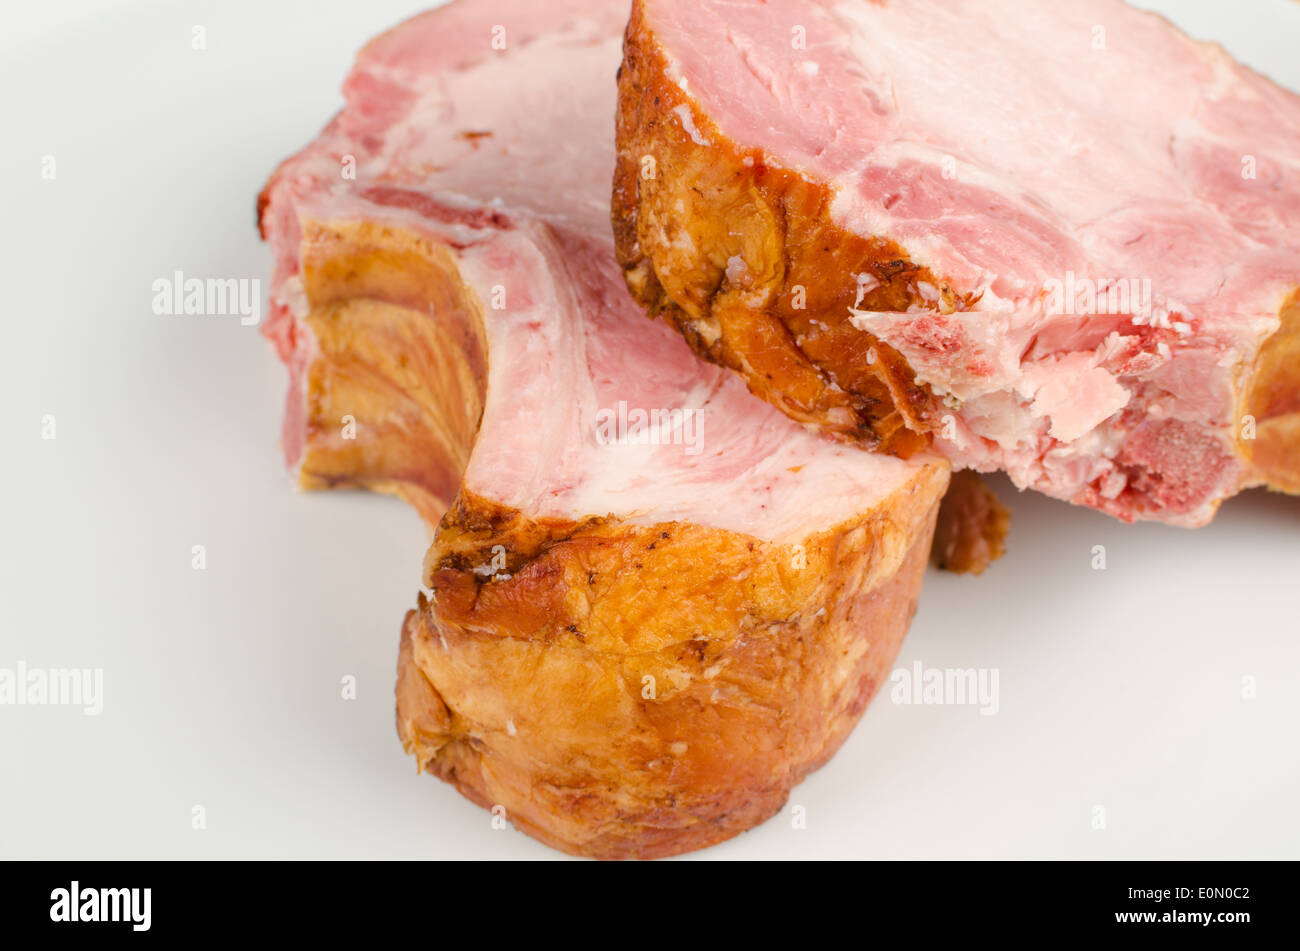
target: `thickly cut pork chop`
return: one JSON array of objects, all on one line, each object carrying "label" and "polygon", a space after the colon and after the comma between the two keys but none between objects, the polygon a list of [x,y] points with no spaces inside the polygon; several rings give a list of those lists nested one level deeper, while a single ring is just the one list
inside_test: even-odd
[{"label": "thickly cut pork chop", "polygon": [[261,198],[260,223],[277,256],[269,334],[292,372],[284,445],[304,487],[366,486],[409,498],[437,531],[425,563],[426,596],[404,621],[397,688],[399,734],[419,763],[485,807],[502,807],[515,826],[564,850],[601,857],[660,856],[720,842],[775,813],[798,780],[833,754],[886,676],[915,606],[947,465],[868,454],[812,434],[752,396],[734,376],[697,358],[672,330],[649,323],[623,287],[608,226],[616,72],[628,6],[621,0],[463,0],[410,21],[366,46],[345,85],[346,106],[317,140],[279,169]]},{"label": "thickly cut pork chop", "polygon": [[1193,526],[1207,522],[1223,499],[1252,484],[1300,490],[1300,98],[1236,63],[1219,47],[1192,41],[1164,20],[1113,0],[635,0],[620,80],[619,161],[614,210],[620,256],[632,292],[679,329],[697,352],[742,374],[754,390],[793,416],[874,448],[907,454],[923,432],[954,462],[980,470],[1006,469],[1017,483],[1119,516]]}]

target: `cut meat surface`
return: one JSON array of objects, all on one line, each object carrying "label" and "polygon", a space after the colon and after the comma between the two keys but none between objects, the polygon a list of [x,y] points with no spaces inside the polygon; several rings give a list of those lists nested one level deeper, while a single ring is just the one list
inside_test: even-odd
[{"label": "cut meat surface", "polygon": [[628,6],[621,0],[462,0],[404,23],[365,47],[345,85],[346,105],[318,139],[278,169],[260,200],[261,225],[276,257],[270,334],[292,374],[283,445],[304,487],[360,486],[398,493],[416,505],[436,533],[425,562],[426,595],[404,623],[397,689],[399,734],[421,765],[530,834],[567,851],[601,857],[654,857],[709,845],[741,832],[779,810],[793,784],[832,755],[885,678],[915,606],[948,465],[935,457],[904,460],[866,453],[809,432],[752,395],[733,374],[699,360],[672,330],[649,322],[623,286],[609,225],[615,82]]},{"label": "cut meat surface", "polygon": [[956,464],[984,471],[1004,468],[1017,483],[1119,516],[1193,526],[1207,522],[1223,499],[1252,484],[1300,492],[1300,367],[1293,360],[1300,338],[1300,98],[1235,62],[1219,47],[1190,40],[1165,20],[1113,0],[1054,3],[1025,0],[636,0],[628,30],[620,89],[615,216],[619,252],[632,292],[676,326],[699,353],[744,375],[752,390],[793,416],[865,445],[906,455],[923,433]]}]

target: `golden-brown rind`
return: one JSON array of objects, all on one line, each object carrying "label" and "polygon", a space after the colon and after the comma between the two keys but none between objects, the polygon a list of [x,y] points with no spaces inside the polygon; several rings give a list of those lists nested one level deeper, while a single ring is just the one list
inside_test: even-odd
[{"label": "golden-brown rind", "polygon": [[[425,565],[432,596],[404,624],[398,688],[398,733],[420,764],[531,835],[573,854],[609,859],[662,857],[719,843],[779,812],[794,785],[837,750],[889,672],[916,606],[942,480],[940,471],[927,472],[932,484],[911,486],[861,518],[791,548],[694,525],[637,526],[605,520],[575,525],[537,525],[464,496],[448,516]],[[495,550],[506,554],[504,567],[485,577]]]}]

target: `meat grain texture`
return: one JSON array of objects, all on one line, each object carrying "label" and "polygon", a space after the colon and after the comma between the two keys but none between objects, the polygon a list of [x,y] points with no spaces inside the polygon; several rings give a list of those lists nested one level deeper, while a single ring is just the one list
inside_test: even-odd
[{"label": "meat grain texture", "polygon": [[1112,0],[635,0],[621,72],[614,213],[620,259],[633,294],[676,327],[697,353],[742,375],[752,390],[792,416],[867,447],[907,456],[927,441],[962,468],[1007,471],[1017,484],[1130,520],[1197,526],[1209,521],[1223,500],[1249,486],[1300,490],[1300,98],[1235,62],[1221,47],[1192,41],[1163,19]]},{"label": "meat grain texture", "polygon": [[[948,465],[924,454],[909,461],[860,451],[809,432],[752,395],[734,375],[699,360],[671,329],[649,322],[624,287],[609,226],[616,74],[628,9],[624,0],[462,0],[409,21],[365,47],[345,85],[346,106],[316,140],[278,169],[259,201],[261,227],[276,256],[269,335],[292,373],[283,442],[304,488],[361,487],[396,493],[416,506],[433,531],[419,604],[403,623],[397,685],[397,731],[420,766],[540,840],[574,854],[608,858],[665,856],[718,843],[778,812],[794,784],[833,755],[887,675],[916,604]],[[659,429],[620,428],[640,410],[662,412]]]}]

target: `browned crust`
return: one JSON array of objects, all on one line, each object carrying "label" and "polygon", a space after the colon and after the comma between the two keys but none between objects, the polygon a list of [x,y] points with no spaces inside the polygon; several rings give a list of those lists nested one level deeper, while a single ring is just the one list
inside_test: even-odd
[{"label": "browned crust", "polygon": [[1010,526],[1011,514],[977,474],[970,471],[954,473],[940,508],[930,560],[937,567],[951,572],[979,575],[993,562],[1001,558],[1006,552],[1005,540]]},{"label": "browned crust", "polygon": [[[942,475],[931,472],[928,484],[904,490],[872,514],[792,548],[693,525],[636,526],[602,519],[575,526],[533,524],[470,497],[459,501],[429,555],[426,582],[434,593],[404,623],[397,695],[399,734],[423,768],[456,785],[468,798],[488,808],[499,807],[514,826],[566,852],[605,859],[662,857],[719,843],[779,812],[794,785],[833,755],[886,677],[916,607]],[[505,580],[475,574],[497,544],[508,553]]]},{"label": "browned crust", "polygon": [[1283,306],[1280,327],[1261,350],[1256,362],[1245,404],[1247,416],[1243,420],[1240,444],[1253,466],[1259,481],[1278,491],[1300,494],[1300,289]]},{"label": "browned crust", "polygon": [[[908,456],[926,443],[935,410],[933,397],[896,350],[850,324],[851,307],[882,311],[905,310],[916,301],[915,282],[926,280],[941,290],[944,306],[959,310],[968,303],[891,241],[858,236],[830,224],[831,189],[794,172],[768,164],[761,150],[743,150],[725,136],[667,76],[666,63],[637,0],[626,32],[616,128],[618,156],[611,209],[618,255],[631,291],[644,306],[673,323],[699,355],[742,374],[754,392],[793,416],[867,448]],[[691,110],[696,130],[709,144],[698,143],[673,115],[682,105]],[[854,275],[871,274],[880,284],[858,303]],[[742,259],[744,270],[728,275],[728,264]]]},{"label": "browned crust", "polygon": [[[739,148],[668,75],[667,61],[646,18],[644,0],[634,0],[619,78],[617,129],[618,164],[614,183],[612,214],[618,254],[629,288],[644,307],[673,323],[699,355],[740,373],[753,391],[793,417],[863,446],[905,456],[941,424],[944,409],[899,353],[850,324],[854,274],[869,273],[882,285],[862,300],[861,309],[885,312],[904,311],[917,302],[916,281],[925,281],[940,291],[939,309],[949,312],[971,309],[978,301],[958,294],[945,280],[910,261],[902,248],[885,238],[853,234],[831,223],[829,186],[770,164],[761,150]],[[1300,308],[1295,297],[1282,314],[1282,329],[1265,345],[1242,393],[1244,409],[1258,424],[1258,437],[1238,440],[1239,453],[1254,464],[1255,481],[1283,491],[1300,492]],[[688,132],[673,111],[688,108],[700,142]],[[806,295],[806,310],[794,308],[796,287]],[[746,267],[727,276],[728,262],[739,258]]]},{"label": "browned crust", "polygon": [[432,531],[458,490],[480,420],[485,397],[487,351],[479,304],[462,286],[455,261],[445,247],[407,231],[366,222],[307,222],[303,226],[300,275],[310,311],[306,319],[320,354],[308,369],[306,440],[298,478],[305,489],[357,487],[396,494],[414,505]]}]

